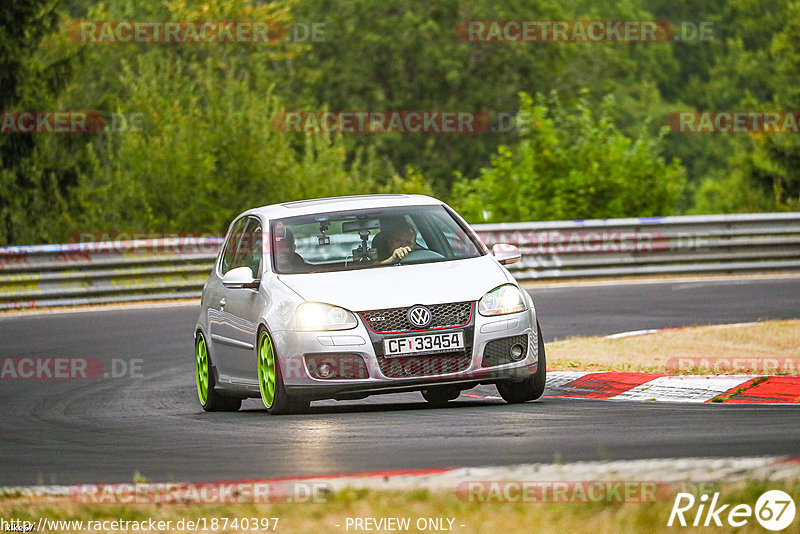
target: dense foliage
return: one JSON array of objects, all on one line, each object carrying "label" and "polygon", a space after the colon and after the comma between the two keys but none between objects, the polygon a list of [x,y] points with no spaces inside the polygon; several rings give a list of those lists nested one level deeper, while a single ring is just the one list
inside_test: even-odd
[{"label": "dense foliage", "polygon": [[565,108],[553,94],[549,100],[539,94],[535,102],[523,92],[520,105],[521,133],[519,141],[512,147],[501,145],[489,168],[484,168],[477,179],[462,178],[454,185],[452,202],[469,220],[490,222],[652,216],[671,212],[679,200],[684,184],[684,171],[676,159],[666,165],[659,156],[660,137],[643,136],[636,140],[629,139],[616,128],[610,118],[613,101],[610,97],[593,113],[585,99],[579,99],[574,110]]},{"label": "dense foliage", "polygon": [[[688,0],[570,0],[442,0],[438,2],[355,0],[281,0],[267,3],[244,0],[177,1],[10,0],[0,14],[0,110],[95,110],[105,117],[105,129],[95,134],[0,134],[0,245],[61,241],[77,231],[221,232],[232,216],[248,207],[299,198],[377,192],[420,192],[442,196],[474,222],[784,210],[800,208],[800,143],[796,134],[680,134],[665,131],[668,113],[681,110],[800,110],[800,3],[784,0],[738,0],[704,5]],[[711,38],[660,42],[596,43],[552,42],[502,43],[464,42],[455,31],[461,21],[483,19],[566,20],[570,19],[669,20],[677,30],[704,22],[712,28]],[[480,134],[309,134],[281,132],[272,120],[279,112],[294,110],[461,110],[486,112],[492,127]],[[241,20],[278,22],[290,31],[279,43],[104,44],[75,41],[69,29],[77,21],[168,21]]]}]

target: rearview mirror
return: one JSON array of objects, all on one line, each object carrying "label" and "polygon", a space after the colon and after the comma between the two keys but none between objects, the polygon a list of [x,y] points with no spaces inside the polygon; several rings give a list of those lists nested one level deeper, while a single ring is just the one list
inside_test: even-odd
[{"label": "rearview mirror", "polygon": [[240,267],[231,270],[226,273],[223,278],[223,284],[226,288],[235,289],[258,289],[260,285],[260,279],[254,279],[252,271],[250,267]]},{"label": "rearview mirror", "polygon": [[501,244],[497,243],[492,248],[492,254],[500,264],[507,265],[515,263],[521,260],[521,254],[517,246],[506,244]]},{"label": "rearview mirror", "polygon": [[342,223],[342,232],[346,233],[367,230],[379,229],[381,226],[379,219],[358,219],[354,221],[349,221]]}]

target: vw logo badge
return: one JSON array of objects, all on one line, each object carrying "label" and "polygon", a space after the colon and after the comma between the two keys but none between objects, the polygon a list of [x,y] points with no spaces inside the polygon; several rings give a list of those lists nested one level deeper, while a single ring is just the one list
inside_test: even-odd
[{"label": "vw logo badge", "polygon": [[426,327],[432,322],[432,315],[429,309],[424,306],[418,305],[410,308],[407,315],[408,321],[414,326],[422,328]]}]

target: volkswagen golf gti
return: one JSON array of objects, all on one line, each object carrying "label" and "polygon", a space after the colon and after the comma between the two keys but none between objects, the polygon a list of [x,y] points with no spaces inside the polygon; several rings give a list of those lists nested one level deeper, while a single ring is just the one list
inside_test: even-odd
[{"label": "volkswagen golf gti", "polygon": [[520,251],[515,246],[498,244],[490,251],[457,213],[438,199],[416,195],[368,195],[287,202],[249,210],[231,222],[212,273],[203,289],[200,314],[195,333],[196,384],[200,403],[206,411],[238,411],[244,398],[261,398],[269,414],[303,412],[316,399],[360,399],[374,394],[419,391],[431,405],[441,406],[478,384],[495,384],[502,398],[513,404],[539,398],[544,391],[546,371],[545,350],[531,295],[521,289],[504,265],[520,261]]}]

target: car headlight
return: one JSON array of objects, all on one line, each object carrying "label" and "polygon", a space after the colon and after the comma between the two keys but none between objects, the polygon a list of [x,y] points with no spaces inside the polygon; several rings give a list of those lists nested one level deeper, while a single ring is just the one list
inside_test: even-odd
[{"label": "car headlight", "polygon": [[526,309],[525,299],[520,290],[514,284],[505,284],[489,292],[483,296],[479,302],[479,314],[486,316],[494,316],[520,312]]},{"label": "car headlight", "polygon": [[296,310],[296,319],[299,331],[308,331],[343,330],[355,328],[358,325],[357,320],[353,313],[340,307],[327,304],[312,302],[306,302],[299,305]]}]

